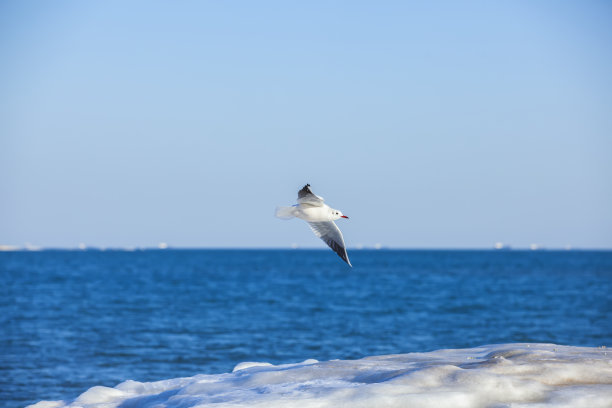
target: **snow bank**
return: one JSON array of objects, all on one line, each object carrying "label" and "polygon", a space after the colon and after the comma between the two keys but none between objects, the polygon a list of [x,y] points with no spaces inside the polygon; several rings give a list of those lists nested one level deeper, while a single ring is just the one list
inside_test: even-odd
[{"label": "snow bank", "polygon": [[128,380],[112,388],[97,386],[91,388],[72,401],[42,401],[29,407],[129,408],[134,407],[302,407],[306,408],[335,407],[455,407],[571,407],[612,408],[612,355],[604,348],[591,348],[536,344],[506,344],[464,349],[370,357],[358,360],[335,360],[324,362],[309,359],[302,363],[273,366],[267,363],[241,363],[230,373],[179,378],[147,383]]}]

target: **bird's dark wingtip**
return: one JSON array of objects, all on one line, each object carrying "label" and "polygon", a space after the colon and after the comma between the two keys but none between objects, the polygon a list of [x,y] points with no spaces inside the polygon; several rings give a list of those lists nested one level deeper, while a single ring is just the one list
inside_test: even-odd
[{"label": "bird's dark wingtip", "polygon": [[309,187],[310,187],[310,184],[306,184],[298,193],[298,199],[304,197],[304,196],[313,194]]},{"label": "bird's dark wingtip", "polygon": [[352,268],[353,267],[351,263],[348,258],[348,256],[344,257],[340,257],[348,264],[348,266]]},{"label": "bird's dark wingtip", "polygon": [[325,239],[328,237],[322,237],[322,238],[331,249],[344,261],[351,267],[352,267],[345,248],[344,247],[340,245],[332,239]]}]

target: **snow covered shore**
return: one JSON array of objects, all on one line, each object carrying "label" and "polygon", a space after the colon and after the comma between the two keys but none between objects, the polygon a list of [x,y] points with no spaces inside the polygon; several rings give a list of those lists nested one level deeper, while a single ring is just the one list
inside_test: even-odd
[{"label": "snow covered shore", "polygon": [[61,401],[42,401],[29,408],[58,407],[108,408],[157,407],[301,407],[305,408],[336,407],[454,407],[565,407],[612,408],[612,353],[605,348],[593,348],[537,344],[502,344],[463,349],[369,357],[358,360],[335,360],[323,362],[308,360],[301,363],[275,366],[267,363],[241,363],[230,373],[177,378],[147,383],[128,380],[112,388],[97,386],[91,388],[73,400]]}]

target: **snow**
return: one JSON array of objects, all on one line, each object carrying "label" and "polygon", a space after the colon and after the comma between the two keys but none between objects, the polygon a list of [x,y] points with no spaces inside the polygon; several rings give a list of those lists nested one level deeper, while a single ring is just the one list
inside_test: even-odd
[{"label": "snow", "polygon": [[202,375],[145,383],[129,380],[114,387],[94,386],[73,400],[63,401],[42,401],[29,408],[58,407],[106,408],[153,407],[291,407],[310,408],[333,407],[452,407],[457,408],[492,407],[567,407],[612,408],[612,356],[605,347],[598,348],[563,346],[548,344],[504,344],[465,349],[441,350],[430,352],[368,357],[358,360],[336,360],[321,362],[311,359],[301,363],[280,365],[258,362],[239,363],[230,374]]}]

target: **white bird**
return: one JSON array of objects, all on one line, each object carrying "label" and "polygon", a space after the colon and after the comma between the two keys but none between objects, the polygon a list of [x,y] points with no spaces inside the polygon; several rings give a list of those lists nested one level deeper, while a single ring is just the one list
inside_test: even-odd
[{"label": "white bird", "polygon": [[316,236],[320,238],[350,266],[352,267],[348,257],[342,233],[333,221],[342,218],[349,219],[340,211],[332,208],[325,204],[323,198],[314,194],[310,189],[310,185],[306,184],[298,193],[297,204],[290,207],[277,207],[276,212],[276,217],[284,219],[290,219],[296,217],[306,221]]}]

